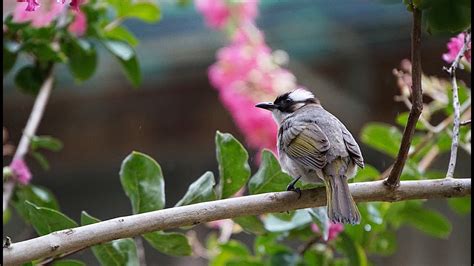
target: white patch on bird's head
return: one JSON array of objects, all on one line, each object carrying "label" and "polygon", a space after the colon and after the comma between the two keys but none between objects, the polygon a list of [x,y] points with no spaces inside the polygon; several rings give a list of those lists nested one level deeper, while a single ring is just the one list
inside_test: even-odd
[{"label": "white patch on bird's head", "polygon": [[305,101],[309,99],[313,99],[315,98],[313,94],[309,91],[301,88],[298,88],[289,94],[288,97],[295,102]]}]

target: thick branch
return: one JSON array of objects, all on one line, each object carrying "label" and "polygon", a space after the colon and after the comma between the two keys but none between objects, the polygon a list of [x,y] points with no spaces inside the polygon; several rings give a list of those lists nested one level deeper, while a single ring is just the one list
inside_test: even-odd
[{"label": "thick branch", "polygon": [[407,124],[403,134],[399,151],[393,167],[385,183],[388,187],[393,188],[398,187],[400,180],[400,176],[404,167],[408,154],[414,132],[415,132],[416,124],[422,112],[423,107],[422,96],[421,73],[422,75],[421,62],[421,11],[414,7],[413,12],[412,38],[411,49],[412,73],[412,94],[411,92],[413,106],[410,111]]},{"label": "thick branch", "polygon": [[[36,238],[16,243],[12,243],[9,248],[3,249],[3,260],[6,265],[16,265],[36,259],[52,256],[116,239],[131,237],[158,230],[164,230],[235,217],[285,211],[313,207],[324,206],[326,202],[326,196],[325,187],[302,191],[300,199],[295,192],[276,192],[226,199],[166,209],[140,214],[116,218],[93,224],[60,231]],[[415,199],[425,199],[467,196],[471,194],[471,178],[463,179],[443,179],[435,180],[403,181],[397,189],[388,189],[382,181],[364,182],[350,184],[350,189],[355,201],[359,202],[380,201],[397,201]]]},{"label": "thick branch", "polygon": [[[49,75],[43,83],[37,96],[31,113],[24,130],[18,146],[15,153],[13,159],[22,159],[27,154],[31,139],[35,134],[41,120],[52,89],[53,83],[53,71],[51,70]],[[3,190],[3,211],[5,211],[7,207],[13,191],[15,184],[13,179],[9,179],[4,183]]]},{"label": "thick branch", "polygon": [[463,57],[468,48],[468,45],[471,41],[471,34],[466,32],[463,46],[458,53],[454,61],[448,70],[446,69],[451,78],[453,97],[454,120],[453,125],[453,129],[451,149],[450,158],[446,178],[453,178],[456,164],[459,138],[460,116],[460,106],[458,92],[458,88],[456,76],[456,70],[462,57]]}]

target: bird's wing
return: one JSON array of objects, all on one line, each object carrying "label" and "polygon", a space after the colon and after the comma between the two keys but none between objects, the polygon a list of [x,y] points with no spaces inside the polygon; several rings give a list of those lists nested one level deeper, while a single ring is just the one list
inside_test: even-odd
[{"label": "bird's wing", "polygon": [[290,158],[303,165],[312,169],[321,169],[327,164],[326,153],[330,146],[330,144],[327,137],[316,123],[312,122],[293,122],[291,126],[287,123],[283,124],[280,133],[280,150],[284,151]]},{"label": "bird's wing", "polygon": [[342,129],[343,137],[345,145],[348,151],[350,156],[354,161],[356,164],[362,168],[364,167],[364,161],[359,147],[357,143],[350,132],[347,129],[343,124],[341,127]]}]

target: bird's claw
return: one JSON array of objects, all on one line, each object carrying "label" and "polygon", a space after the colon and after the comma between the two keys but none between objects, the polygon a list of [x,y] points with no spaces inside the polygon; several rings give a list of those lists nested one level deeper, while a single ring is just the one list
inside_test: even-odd
[{"label": "bird's claw", "polygon": [[297,187],[294,186],[294,184],[290,184],[289,186],[288,184],[287,191],[292,191],[298,193],[298,199],[302,198],[301,197],[301,189]]}]

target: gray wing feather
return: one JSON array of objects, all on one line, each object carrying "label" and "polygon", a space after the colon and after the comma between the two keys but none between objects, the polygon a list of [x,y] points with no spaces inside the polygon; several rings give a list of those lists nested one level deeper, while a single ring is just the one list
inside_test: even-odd
[{"label": "gray wing feather", "polygon": [[347,129],[344,125],[342,125],[342,129],[343,137],[345,144],[350,156],[354,161],[356,164],[362,168],[364,167],[364,161],[359,147],[357,143],[350,132]]}]

